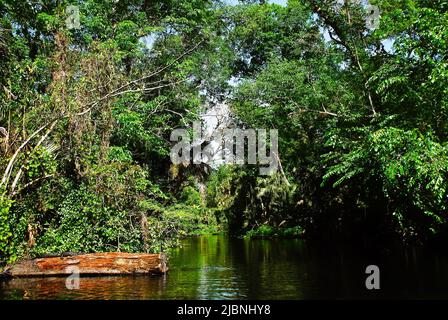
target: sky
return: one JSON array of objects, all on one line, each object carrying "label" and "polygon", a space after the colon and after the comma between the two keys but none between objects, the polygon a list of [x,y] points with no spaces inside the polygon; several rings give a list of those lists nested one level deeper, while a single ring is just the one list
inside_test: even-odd
[{"label": "sky", "polygon": [[284,6],[286,6],[287,2],[287,0],[272,0],[267,2],[272,3],[278,4]]}]

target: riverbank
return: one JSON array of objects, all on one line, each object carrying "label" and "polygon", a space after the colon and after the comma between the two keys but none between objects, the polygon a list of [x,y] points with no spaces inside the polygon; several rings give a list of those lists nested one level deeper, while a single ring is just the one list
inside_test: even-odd
[{"label": "riverbank", "polygon": [[305,230],[301,226],[289,227],[274,227],[267,225],[263,225],[253,229],[247,232],[244,236],[244,238],[254,238],[252,239],[261,238],[292,238],[303,239],[305,236]]}]

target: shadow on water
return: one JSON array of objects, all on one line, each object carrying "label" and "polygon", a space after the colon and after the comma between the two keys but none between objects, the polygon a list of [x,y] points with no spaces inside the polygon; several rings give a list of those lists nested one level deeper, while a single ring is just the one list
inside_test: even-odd
[{"label": "shadow on water", "polygon": [[[421,248],[399,247],[388,250],[364,250],[358,247],[336,244],[318,244],[296,239],[249,240],[245,239],[234,239],[220,235],[195,237],[184,240],[181,247],[171,252],[169,274],[163,277],[152,278],[143,276],[127,277],[98,277],[90,278],[82,277],[79,290],[68,290],[65,285],[65,278],[47,278],[15,279],[0,283],[0,299],[343,299],[408,298],[412,299],[439,298],[448,298],[448,256]],[[381,290],[368,291],[365,286],[365,270],[368,265],[378,265],[381,271]]]}]

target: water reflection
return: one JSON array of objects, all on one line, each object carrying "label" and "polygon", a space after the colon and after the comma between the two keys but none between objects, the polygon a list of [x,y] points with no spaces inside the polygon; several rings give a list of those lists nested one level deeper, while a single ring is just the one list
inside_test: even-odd
[{"label": "water reflection", "polygon": [[[68,290],[65,286],[65,278],[42,278],[16,279],[0,283],[0,299],[316,299],[329,298],[334,299],[355,298],[448,298],[448,260],[445,255],[413,248],[396,248],[395,250],[374,252],[356,248],[337,245],[313,245],[301,240],[252,240],[230,239],[224,236],[203,236],[184,240],[182,247],[171,252],[169,274],[164,277],[107,277],[81,278],[80,290]],[[367,291],[364,284],[366,278],[365,267],[371,264],[377,264],[381,270],[381,291]]]}]

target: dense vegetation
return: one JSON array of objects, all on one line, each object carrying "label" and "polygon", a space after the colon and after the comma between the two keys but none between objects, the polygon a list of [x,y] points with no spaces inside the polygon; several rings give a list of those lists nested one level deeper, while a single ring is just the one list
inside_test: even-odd
[{"label": "dense vegetation", "polygon": [[[276,233],[289,236],[397,239],[424,241],[445,234],[447,227],[448,121],[448,0],[403,0],[370,1],[382,10],[378,29],[368,28],[369,13],[354,0],[341,5],[332,0],[289,0],[286,6],[247,0],[233,6],[224,1],[198,0],[94,0],[0,1],[0,263],[22,256],[67,251],[157,251],[172,245],[181,236],[225,229],[235,234],[263,235]],[[231,107],[231,126],[279,129],[280,171],[272,176],[260,176],[256,166],[172,165],[170,155],[172,129],[188,127],[212,106],[223,103]],[[81,28],[69,28],[67,6],[79,7]]]}]

